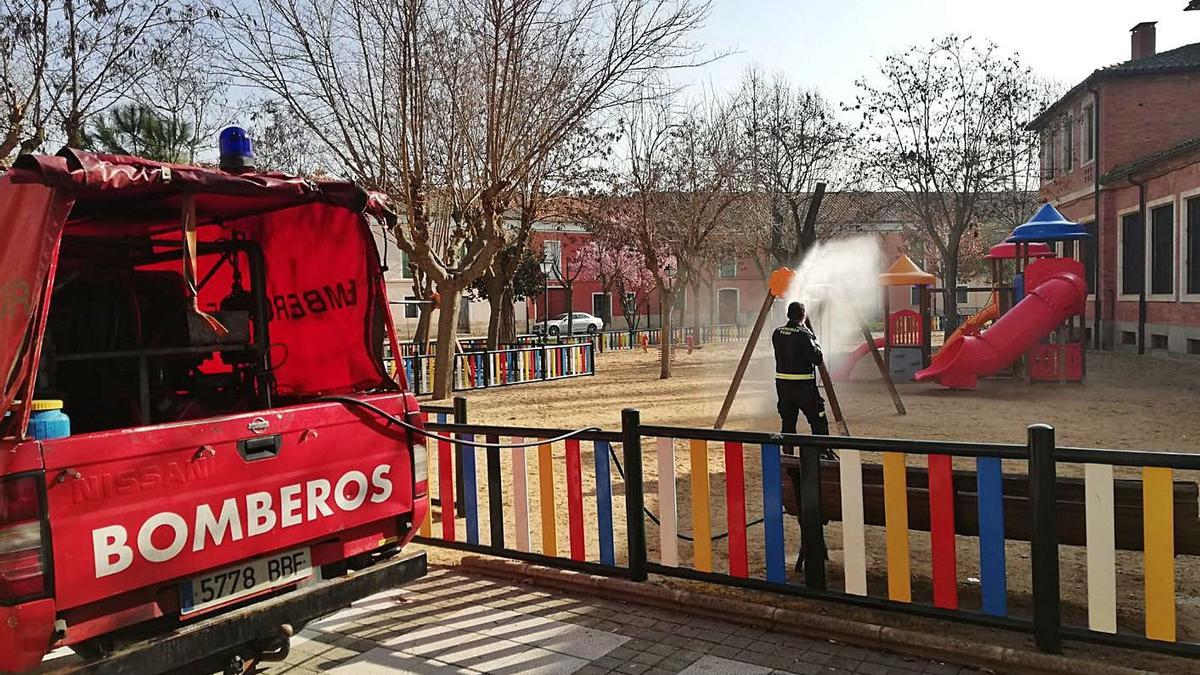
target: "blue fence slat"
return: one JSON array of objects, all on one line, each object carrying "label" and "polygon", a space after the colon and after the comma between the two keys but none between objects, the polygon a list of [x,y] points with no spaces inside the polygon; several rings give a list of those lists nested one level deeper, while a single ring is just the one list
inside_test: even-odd
[{"label": "blue fence slat", "polygon": [[1001,459],[994,457],[978,457],[977,462],[977,479],[980,562],[983,612],[994,616],[1007,616],[1007,593]]},{"label": "blue fence slat", "polygon": [[[460,446],[460,461],[463,468],[464,502],[466,525],[466,539],[469,544],[479,544],[479,524],[478,513],[477,480],[475,462],[475,448],[471,446]],[[462,434],[463,441],[473,442],[474,434]]]},{"label": "blue fence slat", "polygon": [[606,565],[615,566],[611,481],[609,460],[610,444],[606,441],[596,441],[593,445],[594,450],[595,480],[600,562]]},{"label": "blue fence slat", "polygon": [[761,445],[766,567],[766,578],[768,582],[779,583],[786,583],[786,571],[784,545],[784,536],[780,449],[778,445]]}]

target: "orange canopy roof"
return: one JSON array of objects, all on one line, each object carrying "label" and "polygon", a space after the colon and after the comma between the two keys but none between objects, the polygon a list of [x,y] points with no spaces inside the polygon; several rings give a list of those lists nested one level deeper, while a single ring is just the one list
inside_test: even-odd
[{"label": "orange canopy roof", "polygon": [[880,283],[885,286],[902,285],[932,285],[936,281],[934,276],[922,270],[906,255],[901,255],[886,272],[880,275]]}]

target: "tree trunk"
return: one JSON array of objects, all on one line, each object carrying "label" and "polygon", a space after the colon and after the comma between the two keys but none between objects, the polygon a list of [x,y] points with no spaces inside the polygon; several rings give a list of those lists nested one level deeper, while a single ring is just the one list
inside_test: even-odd
[{"label": "tree trunk", "polygon": [[568,338],[573,336],[573,317],[574,313],[573,308],[573,282],[564,283],[566,297],[567,327],[567,336]]},{"label": "tree trunk", "polygon": [[419,305],[419,312],[418,319],[413,338],[413,342],[418,345],[418,349],[423,353],[429,338],[429,331],[431,323],[431,317],[433,310],[430,304]]},{"label": "tree trunk", "polygon": [[485,274],[482,280],[486,292],[489,305],[489,318],[487,338],[488,349],[496,349],[499,342],[506,341],[502,335],[501,324],[503,317],[503,306],[506,296],[510,297],[512,274],[513,269],[506,269],[499,257],[494,261],[492,270]]},{"label": "tree trunk", "polygon": [[660,312],[661,316],[660,337],[660,379],[669,379],[671,375],[671,345],[672,315],[674,306],[674,298],[672,293],[660,291]]},{"label": "tree trunk", "polygon": [[498,343],[503,344],[511,344],[515,342],[516,338],[516,323],[514,305],[513,291],[511,287],[507,287],[504,292],[500,310],[500,315],[498,335]]},{"label": "tree trunk", "polygon": [[449,398],[453,392],[455,351],[458,317],[462,302],[461,294],[458,288],[450,284],[437,286],[441,301],[439,312],[437,336],[435,350],[433,398],[439,400]]},{"label": "tree trunk", "polygon": [[65,119],[63,123],[64,132],[66,137],[67,145],[73,148],[81,148],[85,145],[83,120],[80,113],[76,112],[72,112]]},{"label": "tree trunk", "polygon": [[501,322],[503,318],[504,298],[503,294],[499,296],[493,295],[489,292],[488,300],[489,306],[489,317],[487,337],[487,350],[493,350],[497,349],[500,342]]},{"label": "tree trunk", "polygon": [[20,127],[21,119],[19,115],[11,115],[9,121],[9,129],[0,143],[0,160],[8,158],[11,153],[18,147],[20,139]]},{"label": "tree trunk", "polygon": [[948,246],[948,252],[943,262],[943,283],[945,288],[944,295],[944,308],[946,319],[943,329],[947,335],[958,327],[957,291],[958,279],[958,245]]}]

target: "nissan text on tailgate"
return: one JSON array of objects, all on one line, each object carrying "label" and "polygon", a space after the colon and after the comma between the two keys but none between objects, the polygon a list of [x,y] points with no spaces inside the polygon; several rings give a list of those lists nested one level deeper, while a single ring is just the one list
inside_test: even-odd
[{"label": "nissan text on tailgate", "polygon": [[372,227],[395,220],[382,199],[349,183],[177,165],[65,149],[55,156],[22,156],[0,180],[0,470],[0,671],[28,672],[56,647],[69,646],[100,670],[162,673],[206,658],[233,665],[286,653],[288,635],[311,619],[425,574],[424,555],[401,551],[428,513],[425,453],[416,400],[389,375],[382,358],[385,339],[397,349]]}]

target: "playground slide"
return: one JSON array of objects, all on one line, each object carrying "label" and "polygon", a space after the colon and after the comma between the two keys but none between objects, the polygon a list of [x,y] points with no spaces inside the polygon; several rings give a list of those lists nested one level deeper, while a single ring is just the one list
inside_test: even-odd
[{"label": "playground slide", "polygon": [[[871,348],[869,344],[865,342],[844,358],[844,362],[839,365],[838,369],[831,374],[831,379],[835,381],[844,381],[848,380],[851,374],[861,359],[868,354]],[[884,338],[875,338],[875,347],[881,349],[885,347],[886,342]]]},{"label": "playground slide", "polygon": [[980,311],[966,319],[943,343],[939,350],[932,355],[930,369],[936,369],[945,362],[946,356],[951,353],[953,345],[966,336],[973,336],[978,334],[983,325],[999,317],[999,307],[997,295],[993,293],[991,299]]},{"label": "playground slide", "polygon": [[930,366],[916,374],[916,381],[933,380],[948,388],[974,389],[978,377],[995,374],[1008,366],[1071,316],[1082,312],[1085,307],[1087,288],[1081,263],[1068,259],[1047,259],[1030,264],[1026,269],[1027,288],[1032,288],[1026,297],[980,335],[965,335],[944,347]]}]

